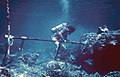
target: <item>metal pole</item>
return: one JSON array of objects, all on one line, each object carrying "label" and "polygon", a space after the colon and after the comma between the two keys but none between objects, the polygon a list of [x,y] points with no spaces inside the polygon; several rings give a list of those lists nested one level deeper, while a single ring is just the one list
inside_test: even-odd
[{"label": "metal pole", "polygon": [[[31,38],[23,36],[22,37],[14,36],[11,35],[11,37],[10,35],[11,39],[15,39],[28,40],[32,40],[41,41],[52,42],[56,42],[54,40],[50,40],[38,38]],[[67,43],[78,44],[82,44],[79,42],[73,41],[69,41],[63,42],[65,41],[58,41],[60,42]],[[6,35],[5,34],[5,38],[8,38],[10,36]]]},{"label": "metal pole", "polygon": [[9,56],[10,52],[10,43],[9,45],[10,37],[10,13],[9,4],[9,0],[6,0],[6,4],[7,14],[7,25],[8,29],[7,27],[8,33],[7,44],[6,49],[2,62],[1,66],[3,66],[5,62],[7,55],[8,54]]}]

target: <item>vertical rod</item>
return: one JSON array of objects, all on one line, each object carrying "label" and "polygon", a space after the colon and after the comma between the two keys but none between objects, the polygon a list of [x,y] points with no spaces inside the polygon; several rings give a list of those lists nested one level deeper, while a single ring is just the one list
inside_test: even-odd
[{"label": "vertical rod", "polygon": [[8,32],[6,33],[8,33],[8,37],[7,42],[6,49],[2,62],[1,66],[5,66],[3,65],[5,64],[7,55],[11,54],[10,53],[10,46],[9,42],[10,38],[9,39],[10,35],[10,11],[9,4],[9,0],[6,0],[6,5],[7,17],[7,28]]},{"label": "vertical rod", "polygon": [[9,0],[6,0],[7,13],[7,25],[8,29],[7,27],[8,31],[8,36],[7,43],[8,41],[7,53],[9,56],[10,52],[10,46],[9,41],[10,43],[10,37],[9,39],[10,35],[10,11],[9,4]]}]

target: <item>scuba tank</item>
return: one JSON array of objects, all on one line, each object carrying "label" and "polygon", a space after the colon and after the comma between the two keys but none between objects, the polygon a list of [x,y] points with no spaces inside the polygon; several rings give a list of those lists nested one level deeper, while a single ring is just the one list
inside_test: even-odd
[{"label": "scuba tank", "polygon": [[59,25],[54,27],[51,29],[53,33],[55,33],[62,30],[64,27],[68,27],[70,25],[67,23],[63,23]]}]

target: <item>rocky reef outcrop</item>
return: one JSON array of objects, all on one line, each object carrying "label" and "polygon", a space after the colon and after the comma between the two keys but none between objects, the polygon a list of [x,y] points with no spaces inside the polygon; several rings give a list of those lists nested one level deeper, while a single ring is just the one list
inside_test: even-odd
[{"label": "rocky reef outcrop", "polygon": [[[106,33],[103,33],[99,35],[95,33],[87,33],[83,35],[80,39],[81,44],[77,45],[76,46],[76,47],[69,46],[68,50],[65,51],[60,53],[58,59],[59,57],[59,60],[55,60],[53,59],[54,55],[54,52],[47,52],[49,51],[53,51],[50,49],[42,49],[38,51],[30,50],[24,50],[18,53],[12,55],[10,59],[5,63],[5,66],[8,66],[6,70],[0,69],[0,76],[6,77],[119,77],[120,75],[120,64],[119,60],[120,50],[120,30],[115,30],[117,31],[110,31]],[[9,73],[9,76],[8,75]]]}]

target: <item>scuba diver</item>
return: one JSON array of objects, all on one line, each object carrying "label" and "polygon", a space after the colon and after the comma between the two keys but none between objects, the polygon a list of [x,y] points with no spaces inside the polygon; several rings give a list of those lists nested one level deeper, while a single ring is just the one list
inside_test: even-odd
[{"label": "scuba diver", "polygon": [[98,28],[98,30],[97,34],[106,33],[109,31],[106,25],[104,25],[103,28],[101,27]]},{"label": "scuba diver", "polygon": [[51,29],[53,33],[53,35],[51,37],[52,40],[55,41],[56,47],[57,45],[56,52],[54,59],[55,61],[60,51],[62,51],[62,47],[64,49],[66,49],[66,46],[61,42],[67,42],[68,40],[67,41],[67,36],[74,32],[75,30],[75,28],[74,27],[69,25],[69,23],[63,23],[61,24],[56,26]]},{"label": "scuba diver", "polygon": [[102,29],[102,27],[100,27],[98,28],[96,40],[100,39],[102,37],[103,33],[108,33],[109,31],[109,30],[105,24]]}]

